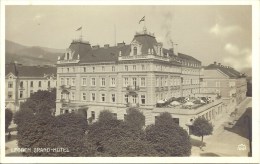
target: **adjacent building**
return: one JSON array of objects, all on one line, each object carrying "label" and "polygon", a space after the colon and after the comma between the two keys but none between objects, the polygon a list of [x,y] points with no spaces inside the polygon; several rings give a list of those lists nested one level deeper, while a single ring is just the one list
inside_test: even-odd
[{"label": "adjacent building", "polygon": [[56,88],[56,73],[57,71],[56,67],[42,66],[24,66],[20,64],[10,63],[11,64],[6,64],[5,71],[5,85],[6,83],[5,92],[5,104],[6,108],[10,108],[14,111],[18,111],[20,104],[30,97],[31,94],[38,91],[39,90],[49,90],[53,88]]},{"label": "adjacent building", "polygon": [[[124,119],[128,107],[138,107],[144,114],[146,118],[146,125],[154,123],[157,115],[165,110],[156,107],[157,102],[164,99],[169,99],[173,97],[195,97],[200,93],[201,65],[200,61],[191,56],[176,52],[172,49],[168,49],[164,48],[162,43],[158,42],[154,34],[150,33],[145,29],[141,32],[135,34],[131,44],[119,43],[115,46],[105,45],[101,47],[98,45],[91,46],[90,43],[81,39],[73,41],[62,57],[59,57],[57,63],[57,84],[56,115],[72,112],[79,110],[86,110],[88,117],[96,120],[100,112],[106,109],[112,111],[117,119]],[[182,127],[189,128],[187,124],[193,119],[211,111],[216,106],[222,108],[222,101],[219,100],[208,104],[202,108],[196,108],[200,110],[183,109],[174,114],[175,109],[168,109],[173,111],[173,116]]]},{"label": "adjacent building", "polygon": [[225,106],[227,106],[227,109],[232,109],[243,100],[246,98],[247,86],[247,84],[246,77],[242,74],[231,67],[222,65],[221,63],[214,62],[214,63],[207,66],[206,66],[202,72],[203,76],[202,77],[203,81],[201,83],[201,93],[208,93],[213,94],[211,93],[219,94],[222,98]]}]

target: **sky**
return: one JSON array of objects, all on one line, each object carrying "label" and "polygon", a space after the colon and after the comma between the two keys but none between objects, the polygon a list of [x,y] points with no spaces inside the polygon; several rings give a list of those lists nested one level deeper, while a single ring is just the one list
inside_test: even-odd
[{"label": "sky", "polygon": [[[143,29],[144,23],[148,31],[154,33],[158,42],[162,42],[165,48],[171,48],[170,40],[178,44],[177,51],[194,57],[202,61],[202,65],[208,65],[215,61],[224,65],[228,65],[240,70],[252,67],[252,7],[243,5],[237,6],[233,5],[207,6],[196,5],[196,6],[179,5],[155,6],[81,6],[30,6],[6,6],[5,26],[6,28],[6,39],[28,46],[39,46],[60,49],[67,49],[73,39],[79,38],[81,31],[75,31],[82,26],[83,39],[88,41],[93,45],[99,44],[101,47],[105,44],[113,45],[123,41],[127,44],[131,43],[135,33]],[[139,20],[145,15],[145,21],[139,24]]]}]

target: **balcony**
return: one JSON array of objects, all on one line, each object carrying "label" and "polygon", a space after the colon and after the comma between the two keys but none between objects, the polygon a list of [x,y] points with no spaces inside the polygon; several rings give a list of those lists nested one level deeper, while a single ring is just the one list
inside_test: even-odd
[{"label": "balcony", "polygon": [[127,103],[126,106],[132,108],[137,107],[135,108],[139,107],[139,103]]},{"label": "balcony", "polygon": [[68,99],[61,99],[60,102],[63,103],[70,103],[70,100]]},{"label": "balcony", "polygon": [[71,85],[62,85],[61,84],[60,89],[64,90],[68,90],[71,89]]},{"label": "balcony", "polygon": [[135,92],[140,90],[140,87],[138,86],[127,86],[126,89],[128,92]]}]

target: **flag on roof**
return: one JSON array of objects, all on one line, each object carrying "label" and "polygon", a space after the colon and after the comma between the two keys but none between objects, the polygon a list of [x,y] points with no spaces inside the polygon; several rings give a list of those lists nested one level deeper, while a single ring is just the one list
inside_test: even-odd
[{"label": "flag on roof", "polygon": [[75,31],[79,31],[82,30],[82,26],[80,27]]},{"label": "flag on roof", "polygon": [[139,25],[142,21],[145,21],[145,16],[143,16],[143,18],[139,21]]}]

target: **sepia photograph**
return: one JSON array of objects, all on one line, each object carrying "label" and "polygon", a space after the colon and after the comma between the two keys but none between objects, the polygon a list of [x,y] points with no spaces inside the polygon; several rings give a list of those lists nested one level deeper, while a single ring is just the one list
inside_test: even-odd
[{"label": "sepia photograph", "polygon": [[259,145],[253,143],[259,143],[259,130],[254,131],[253,127],[259,129],[259,113],[254,113],[252,93],[252,74],[253,30],[253,5],[162,5],[158,4],[132,5],[60,5],[28,5],[4,5],[4,22],[1,21],[1,92],[1,119],[4,129],[1,129],[1,158],[17,157],[22,160],[32,157],[99,157],[114,157],[114,163],[118,157],[182,157],[198,157],[199,161],[205,157],[245,157],[249,160],[256,156]]}]

